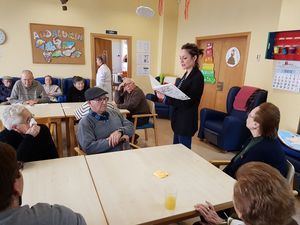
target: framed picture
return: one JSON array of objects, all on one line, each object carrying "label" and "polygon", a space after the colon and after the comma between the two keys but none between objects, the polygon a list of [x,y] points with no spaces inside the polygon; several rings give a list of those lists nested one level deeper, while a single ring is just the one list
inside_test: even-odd
[{"label": "framed picture", "polygon": [[85,64],[84,43],[84,31],[83,27],[64,26],[56,25],[51,25],[30,23],[30,33],[31,37],[32,51],[33,63],[46,64]]}]

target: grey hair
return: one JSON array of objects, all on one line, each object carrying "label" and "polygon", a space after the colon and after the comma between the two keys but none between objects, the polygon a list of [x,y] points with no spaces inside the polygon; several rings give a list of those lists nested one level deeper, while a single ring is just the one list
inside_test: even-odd
[{"label": "grey hair", "polygon": [[13,126],[21,123],[23,119],[22,112],[27,109],[25,106],[18,104],[14,105],[12,105],[7,107],[3,112],[2,117],[2,122],[5,128],[9,130],[12,130]]}]

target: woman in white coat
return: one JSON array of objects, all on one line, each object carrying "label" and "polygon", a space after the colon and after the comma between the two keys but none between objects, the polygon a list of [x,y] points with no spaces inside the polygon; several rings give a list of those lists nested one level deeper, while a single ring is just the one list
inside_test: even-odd
[{"label": "woman in white coat", "polygon": [[96,86],[108,92],[108,96],[110,101],[112,101],[112,80],[111,71],[107,65],[105,63],[105,57],[103,56],[97,56],[96,58],[96,62],[99,67],[97,71],[96,78]]}]

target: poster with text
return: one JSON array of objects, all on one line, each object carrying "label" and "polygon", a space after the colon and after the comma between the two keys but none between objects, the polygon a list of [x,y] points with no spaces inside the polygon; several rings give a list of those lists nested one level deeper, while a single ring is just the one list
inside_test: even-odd
[{"label": "poster with text", "polygon": [[32,50],[33,63],[48,64],[85,64],[84,43],[84,31],[83,27],[62,26],[56,25],[37,24],[31,23],[30,26],[30,30]]},{"label": "poster with text", "polygon": [[150,41],[138,40],[137,39],[136,50],[136,55],[137,59],[136,60],[136,74],[139,76],[146,76],[150,74],[150,56],[151,58],[150,51]]}]

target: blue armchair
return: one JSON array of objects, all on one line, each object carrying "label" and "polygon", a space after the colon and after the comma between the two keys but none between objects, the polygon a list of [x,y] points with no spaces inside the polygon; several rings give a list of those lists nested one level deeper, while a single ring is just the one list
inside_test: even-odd
[{"label": "blue armchair", "polygon": [[[73,86],[73,78],[64,78],[66,79],[62,79],[62,89],[63,95],[61,97],[60,101],[62,102],[66,102],[67,100],[67,93],[69,89],[69,88]],[[85,87],[89,88],[90,86],[90,79],[85,79]]]},{"label": "blue armchair", "polygon": [[[248,112],[236,110],[233,108],[233,104],[235,97],[239,91],[241,87],[232,87],[229,91],[227,97],[227,101],[226,105],[227,113],[222,112],[218,111],[212,109],[204,108],[200,111],[200,127],[198,135],[199,139],[205,139],[209,142],[213,144],[226,151],[235,151],[240,150],[246,139],[252,135],[246,126],[246,121]],[[250,110],[254,108],[267,100],[267,96],[268,92],[264,90],[259,90],[255,94],[249,109]]]},{"label": "blue armchair", "polygon": [[[61,89],[61,79],[59,78],[52,78],[52,84],[59,86]],[[35,78],[35,80],[39,81],[42,85],[45,84],[45,78],[43,77],[37,77],[39,78]]]}]

